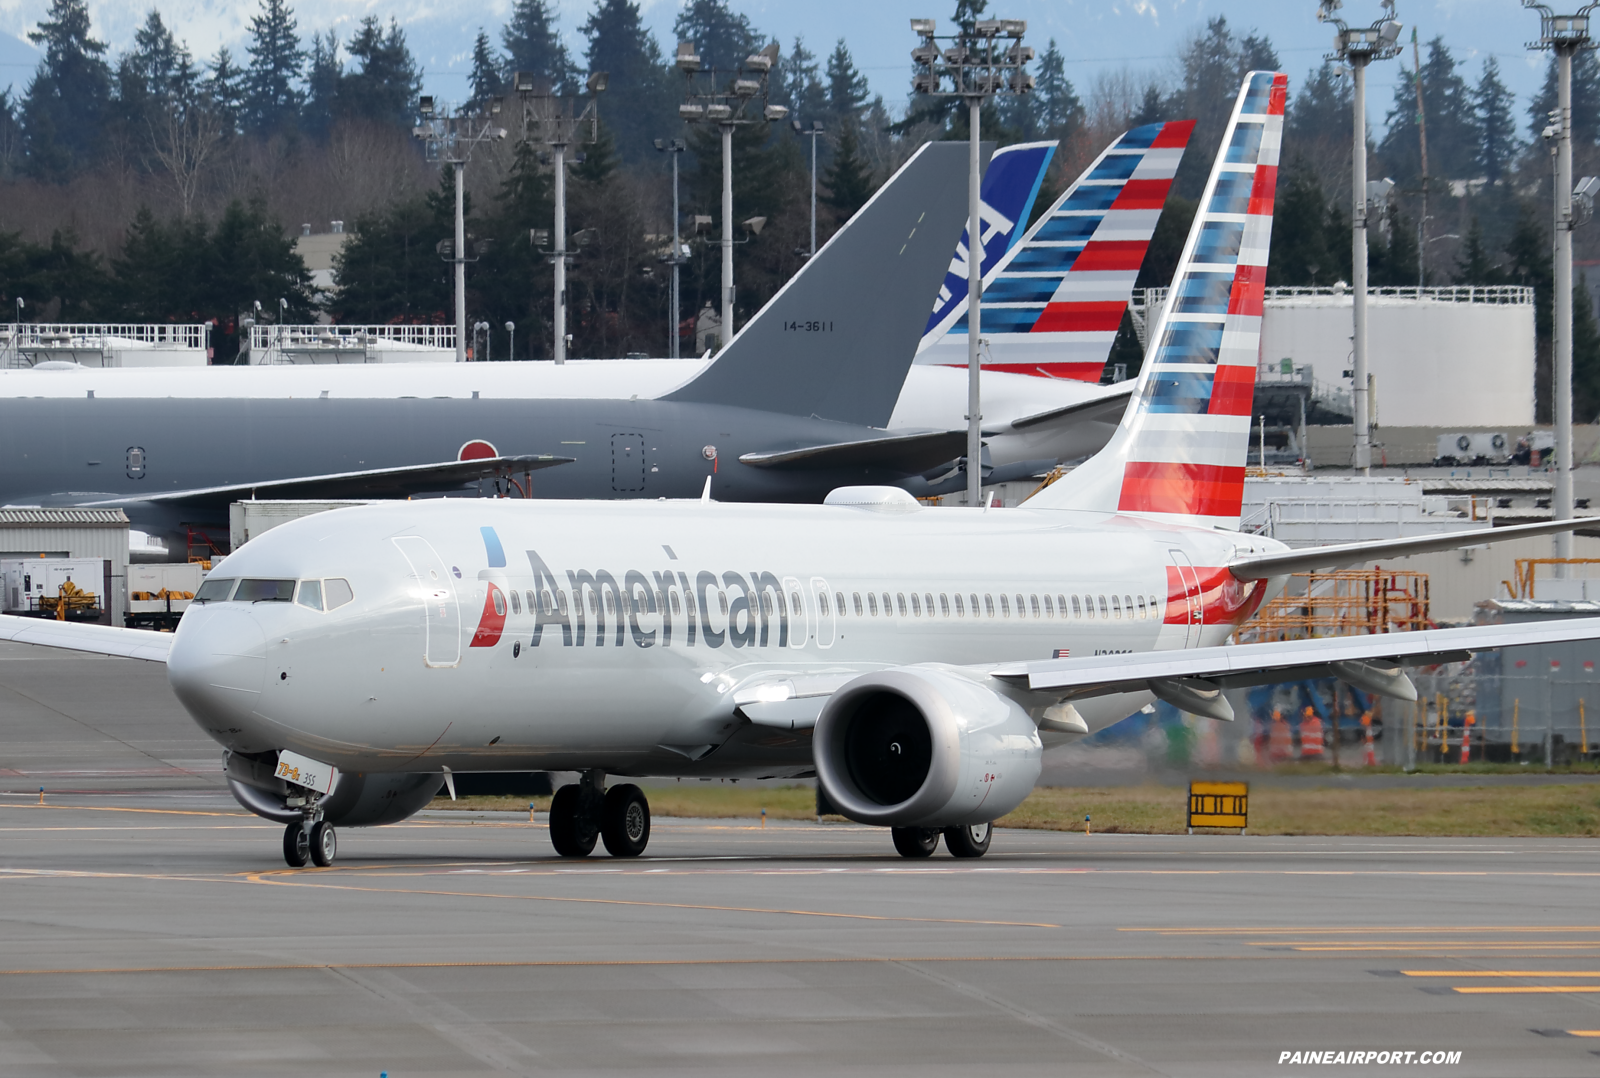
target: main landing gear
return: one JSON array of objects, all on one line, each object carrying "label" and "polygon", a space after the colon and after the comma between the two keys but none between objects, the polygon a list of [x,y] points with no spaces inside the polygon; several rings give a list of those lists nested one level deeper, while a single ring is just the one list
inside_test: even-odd
[{"label": "main landing gear", "polygon": [[942,830],[935,828],[892,828],[891,833],[896,850],[905,858],[926,858],[935,853],[941,834],[951,855],[960,858],[980,858],[988,851],[992,836],[992,825],[988,822],[979,824],[947,827]]},{"label": "main landing gear", "polygon": [[606,849],[613,857],[636,857],[646,849],[650,833],[650,814],[647,799],[636,785],[622,784],[605,789],[603,771],[585,771],[580,783],[564,785],[554,793],[550,811],[550,835],[555,852],[564,857],[586,857],[593,851],[597,839],[602,840]]},{"label": "main landing gear", "polygon": [[286,825],[283,837],[283,850],[286,863],[293,868],[305,867],[309,861],[319,867],[328,867],[333,864],[337,851],[337,837],[334,827],[322,818],[322,811],[317,803],[319,799],[307,796],[301,808],[303,820]]}]

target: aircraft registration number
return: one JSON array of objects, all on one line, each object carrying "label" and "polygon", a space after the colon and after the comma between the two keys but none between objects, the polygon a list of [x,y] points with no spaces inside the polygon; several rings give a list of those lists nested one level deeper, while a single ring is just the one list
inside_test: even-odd
[{"label": "aircraft registration number", "polygon": [[834,328],[833,321],[812,320],[804,321],[791,320],[783,323],[783,327],[786,332],[832,332]]}]

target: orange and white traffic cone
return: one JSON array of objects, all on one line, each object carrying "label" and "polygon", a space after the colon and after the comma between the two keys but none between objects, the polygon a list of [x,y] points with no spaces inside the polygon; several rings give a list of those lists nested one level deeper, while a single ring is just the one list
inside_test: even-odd
[{"label": "orange and white traffic cone", "polygon": [[1465,715],[1459,761],[1463,765],[1470,763],[1470,748],[1472,736],[1472,728],[1475,724],[1475,714],[1470,711]]},{"label": "orange and white traffic cone", "polygon": [[1361,723],[1364,730],[1364,738],[1365,748],[1364,765],[1370,767],[1377,766],[1371,711],[1362,714]]}]

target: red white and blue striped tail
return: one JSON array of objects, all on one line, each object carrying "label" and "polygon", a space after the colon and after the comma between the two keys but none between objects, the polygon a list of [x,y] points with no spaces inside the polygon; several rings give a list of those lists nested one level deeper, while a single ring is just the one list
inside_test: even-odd
[{"label": "red white and blue striped tail", "polygon": [[[981,307],[981,334],[990,343],[982,358],[983,369],[1099,382],[1149,244],[1195,123],[1191,120],[1150,124],[1128,131],[1112,143],[985,275]],[[967,365],[968,319],[964,300],[938,308],[918,349],[917,364]]]},{"label": "red white and blue striped tail", "polygon": [[1252,72],[1246,76],[1177,269],[1165,308],[1150,340],[1136,390],[1115,436],[1099,454],[1028,501],[1028,506],[1134,514],[1203,527],[1238,529],[1260,339],[1262,308],[1287,82],[1282,73]]}]

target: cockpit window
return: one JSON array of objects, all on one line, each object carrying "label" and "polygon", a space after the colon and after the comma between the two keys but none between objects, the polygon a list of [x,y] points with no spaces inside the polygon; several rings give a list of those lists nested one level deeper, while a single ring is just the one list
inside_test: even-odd
[{"label": "cockpit window", "polygon": [[234,596],[235,602],[291,602],[294,595],[296,582],[292,580],[258,579],[242,579]]},{"label": "cockpit window", "polygon": [[326,609],[331,611],[353,601],[353,592],[348,581],[342,578],[331,578],[323,581],[323,592]]},{"label": "cockpit window", "polygon": [[195,601],[203,603],[208,602],[222,602],[227,601],[236,582],[235,578],[220,579],[212,578],[203,582],[195,595]]},{"label": "cockpit window", "polygon": [[318,580],[307,580],[300,582],[298,595],[296,601],[300,605],[319,611],[323,610],[322,593],[322,582]]}]

